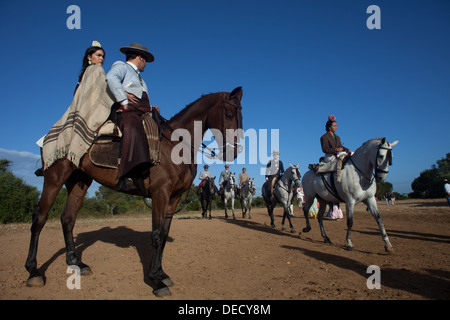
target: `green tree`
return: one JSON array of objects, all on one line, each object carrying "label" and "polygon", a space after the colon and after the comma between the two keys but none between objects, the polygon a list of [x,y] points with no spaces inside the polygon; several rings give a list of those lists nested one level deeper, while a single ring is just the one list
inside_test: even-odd
[{"label": "green tree", "polygon": [[15,176],[9,169],[9,168],[12,163],[10,160],[2,159],[0,161],[0,223],[23,222],[31,221],[32,212],[33,212],[39,200],[39,191],[35,187],[28,185],[21,179]]},{"label": "green tree", "polygon": [[440,198],[445,196],[445,193],[443,189],[443,179],[445,178],[450,179],[450,153],[447,153],[446,157],[436,161],[436,165],[433,165],[431,169],[426,169],[412,182],[411,187],[413,190],[412,197],[430,198]]},{"label": "green tree", "polygon": [[100,207],[106,205],[111,215],[124,213],[132,211],[147,212],[148,210],[143,201],[143,197],[130,195],[112,190],[104,186],[100,186],[98,192],[97,190],[95,194],[98,201],[102,203],[99,204]]},{"label": "green tree", "polygon": [[378,199],[382,199],[383,194],[392,192],[393,188],[393,185],[390,183],[386,181],[382,182],[378,182],[376,183],[377,187],[376,196]]}]

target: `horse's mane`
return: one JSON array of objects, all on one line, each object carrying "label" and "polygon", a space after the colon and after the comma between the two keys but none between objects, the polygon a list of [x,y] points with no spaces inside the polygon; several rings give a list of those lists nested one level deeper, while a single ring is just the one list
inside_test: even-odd
[{"label": "horse's mane", "polygon": [[377,140],[381,143],[382,137],[378,137],[380,138],[375,138],[368,140],[361,145],[354,153],[356,153],[367,146],[370,143]]},{"label": "horse's mane", "polygon": [[205,94],[201,96],[201,97],[189,104],[184,108],[168,120],[169,121],[170,121],[176,118],[183,117],[186,112],[194,105],[198,103],[200,100],[213,95],[216,93],[208,93],[210,94]]}]

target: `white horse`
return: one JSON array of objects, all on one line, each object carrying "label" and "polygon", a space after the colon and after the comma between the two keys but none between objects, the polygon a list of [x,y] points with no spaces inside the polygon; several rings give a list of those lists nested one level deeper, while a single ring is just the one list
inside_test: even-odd
[{"label": "white horse", "polygon": [[252,178],[245,182],[240,191],[240,199],[242,211],[242,216],[244,219],[248,209],[249,216],[249,219],[252,219],[251,214],[251,205],[253,197],[254,193],[255,195],[254,179]]},{"label": "white horse", "polygon": [[300,180],[301,175],[298,169],[298,164],[294,167],[291,163],[290,166],[281,177],[277,181],[273,191],[273,197],[270,191],[269,181],[265,182],[262,188],[262,195],[265,201],[271,221],[271,225],[274,229],[275,226],[274,221],[273,211],[277,203],[283,204],[284,212],[282,222],[282,230],[285,230],[285,226],[284,223],[286,218],[288,218],[291,230],[291,234],[296,232],[292,224],[291,219],[289,213],[289,208],[293,195],[291,187],[293,181],[297,189],[301,185]]},{"label": "white horse", "polygon": [[[353,225],[353,210],[356,203],[364,202],[368,207],[378,224],[381,235],[385,243],[385,249],[389,252],[393,250],[377,207],[375,196],[376,190],[376,181],[385,181],[388,171],[389,165],[392,165],[392,149],[398,142],[388,143],[385,138],[376,138],[366,142],[359,148],[355,152],[346,163],[341,173],[341,183],[337,183],[335,173],[328,173],[318,176],[311,170],[305,173],[302,183],[305,194],[304,214],[306,219],[306,227],[302,232],[309,232],[311,228],[308,215],[309,210],[315,197],[319,200],[320,206],[318,214],[318,219],[322,236],[326,242],[331,243],[325,232],[323,224],[323,217],[327,202],[335,203],[342,202],[346,202],[347,226],[347,232],[346,241],[348,250],[353,250],[353,245],[351,239],[351,229]],[[375,168],[375,174],[372,173]]]},{"label": "white horse", "polygon": [[225,213],[225,218],[228,218],[228,212],[227,214],[228,206],[228,201],[231,201],[231,207],[233,218],[233,219],[237,219],[235,217],[234,209],[235,191],[235,173],[231,173],[227,182],[225,186],[224,187],[224,198],[223,198]]}]

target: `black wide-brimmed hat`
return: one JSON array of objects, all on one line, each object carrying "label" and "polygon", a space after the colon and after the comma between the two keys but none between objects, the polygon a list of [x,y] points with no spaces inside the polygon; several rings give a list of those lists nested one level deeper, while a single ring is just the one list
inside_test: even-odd
[{"label": "black wide-brimmed hat", "polygon": [[154,56],[150,53],[146,47],[140,44],[136,43],[132,43],[127,47],[121,47],[120,50],[122,53],[126,54],[130,52],[136,53],[143,56],[147,63],[148,62],[153,62],[154,60]]}]

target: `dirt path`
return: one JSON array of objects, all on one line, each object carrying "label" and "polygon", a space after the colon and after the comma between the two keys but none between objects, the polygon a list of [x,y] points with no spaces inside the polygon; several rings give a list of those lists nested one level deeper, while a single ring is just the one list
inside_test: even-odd
[{"label": "dirt path", "polygon": [[[222,211],[213,212],[214,220],[197,219],[198,213],[178,217],[173,222],[163,260],[163,266],[174,282],[171,299],[179,300],[200,299],[260,299],[264,300],[315,299],[450,299],[450,210],[443,199],[437,200],[406,200],[389,207],[383,202],[379,202],[379,207],[395,253],[391,255],[384,253],[384,245],[373,217],[366,212],[363,205],[357,205],[352,238],[355,250],[351,252],[345,250],[346,221],[325,221],[325,227],[333,245],[324,244],[316,221],[312,221],[312,232],[298,236],[305,224],[300,208],[296,207],[293,223],[298,233],[281,231],[281,209],[276,209],[276,228],[272,229],[265,209],[252,210],[253,219],[224,220]],[[59,221],[49,221],[41,234],[38,264],[45,272],[47,285],[42,288],[28,288],[24,285],[28,275],[24,267],[29,241],[29,224],[0,225],[0,299],[143,299],[156,300],[151,289],[144,281],[145,272],[148,268],[151,221],[148,215],[99,219],[79,219],[75,228],[77,251],[82,254],[83,261],[93,269],[93,275],[81,278],[81,290],[69,290],[66,285],[68,277],[63,237]],[[372,265],[379,266],[381,274],[381,289],[368,289],[366,283],[368,277],[367,268]]]}]

